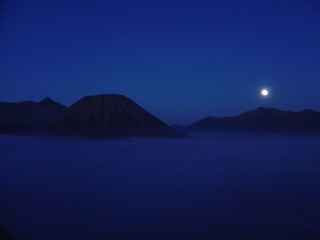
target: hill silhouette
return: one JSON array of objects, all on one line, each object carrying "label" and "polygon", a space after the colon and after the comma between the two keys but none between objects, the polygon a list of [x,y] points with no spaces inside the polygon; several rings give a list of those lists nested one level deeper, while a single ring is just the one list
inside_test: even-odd
[{"label": "hill silhouette", "polygon": [[211,132],[232,132],[265,133],[301,134],[320,134],[320,113],[312,110],[304,110],[300,112],[284,111],[277,109],[260,107],[252,111],[248,111],[234,117],[226,117],[222,118],[212,117],[207,117],[191,124],[185,127],[187,130]]},{"label": "hill silhouette", "polygon": [[47,127],[63,115],[67,108],[61,104],[54,101],[46,96],[42,101],[38,102],[28,101],[13,103],[4,102],[0,102],[0,133],[26,134],[40,133],[44,132]]},{"label": "hill silhouette", "polygon": [[278,109],[261,107],[254,110],[245,112],[236,116],[219,118],[215,117],[207,117],[184,127],[178,125],[174,126],[175,130],[159,119],[148,112],[129,98],[125,96],[117,94],[103,94],[105,95],[88,96],[81,99],[68,108],[54,101],[48,97],[39,102],[27,101],[14,103],[0,102],[0,133],[17,134],[38,134],[61,135],[70,135],[99,138],[126,137],[134,136],[147,137],[181,137],[186,136],[180,131],[193,131],[227,133],[264,133],[297,134],[320,134],[320,113],[309,109],[298,112],[288,111],[283,111]]}]

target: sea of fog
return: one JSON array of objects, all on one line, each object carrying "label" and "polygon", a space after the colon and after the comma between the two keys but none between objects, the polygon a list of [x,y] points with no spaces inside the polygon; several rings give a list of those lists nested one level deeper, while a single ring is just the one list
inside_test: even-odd
[{"label": "sea of fog", "polygon": [[73,240],[92,239],[96,240],[115,239],[163,240],[240,239],[291,239],[320,239],[320,136],[250,135],[227,135],[195,135],[188,139],[138,139],[99,140],[75,138],[0,135],[0,225],[16,239],[35,240]]}]

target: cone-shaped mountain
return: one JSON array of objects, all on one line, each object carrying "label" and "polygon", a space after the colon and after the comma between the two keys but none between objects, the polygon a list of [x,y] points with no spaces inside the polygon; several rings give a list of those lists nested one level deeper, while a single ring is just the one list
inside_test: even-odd
[{"label": "cone-shaped mountain", "polygon": [[145,110],[137,104],[125,96],[117,94],[106,94],[104,95],[88,96],[81,99],[68,108],[63,118],[54,124],[52,127],[53,132],[65,135],[80,135],[80,136],[104,138],[113,137],[140,136],[161,137],[181,137],[184,135],[176,131],[171,128],[163,122]]}]

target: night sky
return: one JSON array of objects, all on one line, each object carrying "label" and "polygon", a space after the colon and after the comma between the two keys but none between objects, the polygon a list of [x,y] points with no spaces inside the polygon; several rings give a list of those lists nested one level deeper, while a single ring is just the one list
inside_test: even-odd
[{"label": "night sky", "polygon": [[[83,96],[110,93],[124,94],[167,123],[188,124],[207,116],[232,116],[261,106],[298,111],[308,108],[320,111],[320,2],[316,0],[199,0],[193,1],[183,0],[92,1],[60,0],[3,0],[1,4],[1,30],[0,101],[14,102],[28,100],[39,101],[47,96],[65,105],[69,106]],[[270,93],[267,97],[262,97],[259,92],[263,88],[269,89]]]}]

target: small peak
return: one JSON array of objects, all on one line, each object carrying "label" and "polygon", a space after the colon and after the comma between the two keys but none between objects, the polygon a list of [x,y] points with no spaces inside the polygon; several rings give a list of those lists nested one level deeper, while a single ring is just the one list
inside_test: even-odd
[{"label": "small peak", "polygon": [[252,112],[267,113],[271,113],[282,112],[284,111],[274,108],[264,107],[260,107],[254,110],[248,112]]},{"label": "small peak", "polygon": [[51,98],[47,97],[45,98],[38,103],[50,103],[54,102]]}]

